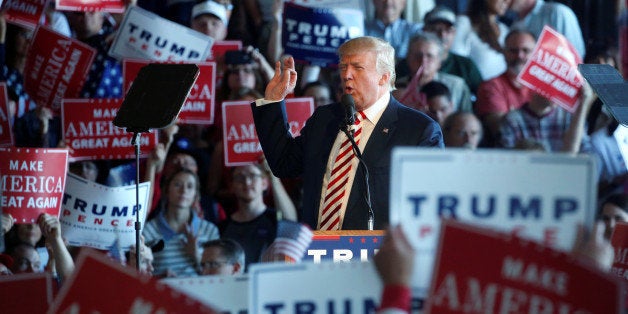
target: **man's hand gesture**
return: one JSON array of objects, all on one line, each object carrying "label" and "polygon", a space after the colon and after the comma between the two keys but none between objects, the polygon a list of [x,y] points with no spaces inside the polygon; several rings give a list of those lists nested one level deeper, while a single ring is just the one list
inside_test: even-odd
[{"label": "man's hand gesture", "polygon": [[265,92],[265,99],[272,101],[281,101],[289,94],[293,92],[296,85],[297,77],[297,73],[295,69],[294,60],[291,56],[283,60],[283,68],[280,61],[277,61],[275,65],[275,74],[267,86]]}]

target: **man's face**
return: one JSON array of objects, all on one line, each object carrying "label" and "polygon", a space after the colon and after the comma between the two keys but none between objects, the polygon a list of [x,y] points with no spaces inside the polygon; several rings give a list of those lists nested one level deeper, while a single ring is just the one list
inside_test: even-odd
[{"label": "man's face", "polygon": [[237,90],[244,87],[247,88],[254,89],[256,84],[255,67],[253,64],[242,64],[238,65],[230,65],[229,74],[227,82],[230,90]]},{"label": "man's face", "polygon": [[458,116],[450,129],[444,133],[446,147],[461,147],[475,149],[477,148],[482,137],[482,126],[478,119],[468,115]]},{"label": "man's face", "polygon": [[448,51],[453,43],[456,33],[455,26],[449,23],[442,21],[439,21],[428,24],[425,24],[424,31],[433,33],[439,37],[442,40],[444,48]]},{"label": "man's face", "polygon": [[507,63],[509,73],[518,75],[532,54],[535,44],[535,40],[530,34],[524,33],[513,35],[508,38],[505,43],[504,55]]},{"label": "man's face", "polygon": [[233,172],[232,183],[233,192],[238,200],[251,201],[263,197],[263,193],[268,187],[268,181],[264,176],[262,172],[258,167],[251,165],[237,167]]},{"label": "man's face", "polygon": [[68,14],[69,22],[74,30],[75,30],[79,39],[84,39],[99,33],[103,26],[104,20],[104,16],[102,12],[73,12]]},{"label": "man's face", "polygon": [[201,14],[193,19],[191,23],[191,28],[206,35],[212,37],[216,41],[221,41],[225,39],[227,32],[227,28],[221,20],[217,17],[213,15],[209,14]]},{"label": "man's face", "polygon": [[373,0],[373,3],[375,10],[376,17],[386,23],[391,23],[399,19],[402,13],[406,6],[406,0]]},{"label": "man's face", "polygon": [[602,208],[602,219],[605,225],[604,235],[606,239],[610,240],[613,231],[615,226],[618,222],[624,222],[628,221],[628,214],[621,208],[611,203],[606,203]]},{"label": "man's face", "polygon": [[331,96],[330,91],[329,89],[322,86],[315,86],[308,88],[303,94],[304,97],[311,97],[314,99],[314,103],[316,107],[327,105],[331,103]]},{"label": "man's face", "polygon": [[20,241],[31,244],[32,245],[36,245],[40,240],[42,236],[42,232],[38,224],[34,223],[32,224],[20,224],[16,225],[17,230],[17,234]]},{"label": "man's face", "polygon": [[343,90],[345,94],[351,94],[354,99],[357,111],[364,110],[370,106],[386,92],[388,91],[388,80],[391,74],[387,73],[383,74],[378,72],[376,67],[377,63],[376,53],[372,51],[366,51],[361,53],[343,56],[340,61],[339,67]]},{"label": "man's face", "polygon": [[423,77],[431,79],[439,71],[442,62],[439,48],[436,43],[424,41],[416,41],[409,48],[407,56],[407,62],[409,67],[410,73],[414,74],[423,65]]},{"label": "man's face", "polygon": [[40,272],[41,267],[40,256],[34,248],[25,246],[20,246],[22,247],[17,248],[13,255],[14,263],[11,271],[15,274],[22,273],[35,273]]},{"label": "man's face", "polygon": [[239,264],[235,264],[229,261],[223,256],[221,247],[208,247],[204,249],[201,260],[201,275],[233,275],[239,272]]},{"label": "man's face", "polygon": [[427,114],[435,120],[442,126],[445,120],[453,111],[453,103],[445,96],[437,96],[427,99],[428,110]]}]

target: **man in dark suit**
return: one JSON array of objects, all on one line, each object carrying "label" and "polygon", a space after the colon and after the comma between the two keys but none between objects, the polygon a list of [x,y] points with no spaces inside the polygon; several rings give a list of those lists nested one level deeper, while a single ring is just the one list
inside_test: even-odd
[{"label": "man in dark suit", "polygon": [[[355,135],[365,164],[359,163],[352,153],[346,163],[351,165],[345,172],[347,176],[337,187],[333,187],[337,173],[332,171],[338,164],[347,134],[340,129],[346,127],[345,109],[341,103],[318,107],[297,138],[292,138],[288,128],[284,99],[295,87],[297,79],[293,58],[287,58],[282,66],[278,61],[275,66],[275,75],[266,87],[265,98],[256,100],[251,106],[260,143],[273,173],[280,178],[303,176],[303,204],[299,217],[300,221],[309,224],[313,229],[330,230],[366,230],[374,219],[374,229],[383,229],[389,222],[389,191],[391,150],[396,146],[426,146],[443,147],[442,133],[438,124],[426,115],[403,105],[391,96],[395,81],[394,50],[385,40],[366,36],[346,41],[339,49],[339,67],[343,92],[352,96],[361,121],[355,129]],[[368,169],[372,208],[368,202],[364,164]],[[338,210],[328,215],[327,207],[337,205]],[[339,202],[329,205],[328,198]]]}]

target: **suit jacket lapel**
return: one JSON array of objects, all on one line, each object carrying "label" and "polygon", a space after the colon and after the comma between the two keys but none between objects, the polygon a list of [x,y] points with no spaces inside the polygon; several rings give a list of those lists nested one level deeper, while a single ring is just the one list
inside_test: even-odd
[{"label": "suit jacket lapel", "polygon": [[375,156],[381,156],[381,152],[386,150],[388,141],[393,135],[396,129],[396,122],[398,119],[398,104],[391,96],[391,99],[375,127],[366,145],[363,153],[363,157],[368,165],[372,158],[370,152],[374,152]]}]

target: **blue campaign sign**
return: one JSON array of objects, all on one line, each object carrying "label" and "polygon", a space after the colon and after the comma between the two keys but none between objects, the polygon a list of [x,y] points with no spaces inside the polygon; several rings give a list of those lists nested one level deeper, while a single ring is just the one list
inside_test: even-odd
[{"label": "blue campaign sign", "polygon": [[316,65],[324,67],[336,65],[338,61],[337,48],[346,41],[352,38],[363,36],[364,32],[363,13],[358,8],[353,9],[333,7],[325,8],[305,7],[290,3],[284,3],[284,16],[282,28],[282,44],[285,49],[285,53],[294,57],[295,61],[312,65]]},{"label": "blue campaign sign", "polygon": [[313,240],[303,258],[303,261],[310,261],[315,263],[319,263],[323,261],[344,262],[357,261],[363,261],[371,260],[379,248],[384,238],[384,232],[379,230],[373,231],[342,231],[336,232],[314,231]]}]

